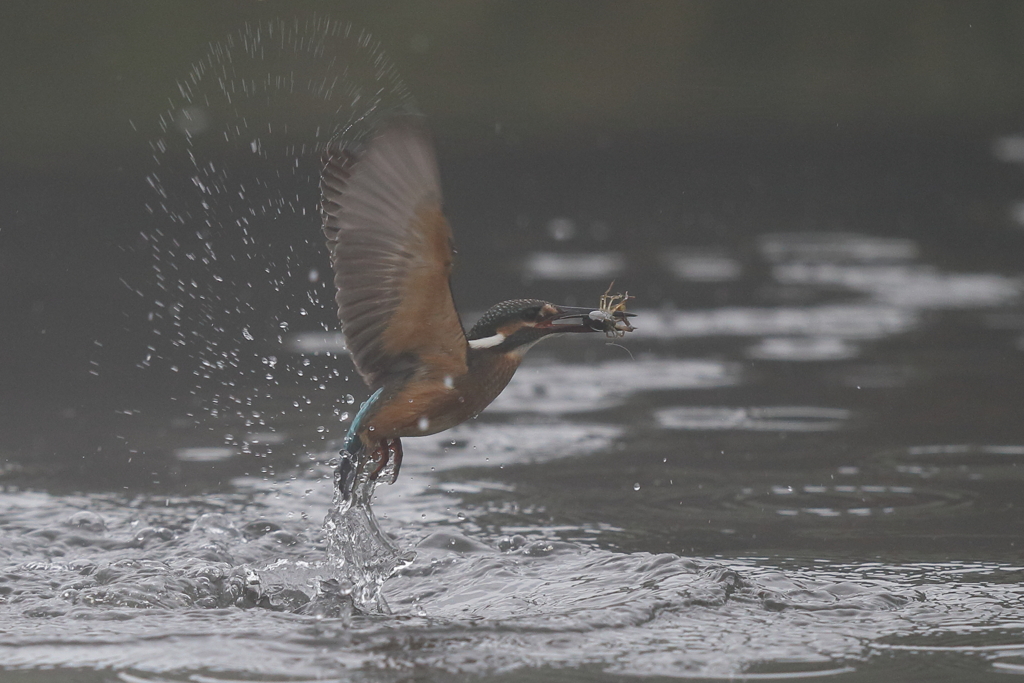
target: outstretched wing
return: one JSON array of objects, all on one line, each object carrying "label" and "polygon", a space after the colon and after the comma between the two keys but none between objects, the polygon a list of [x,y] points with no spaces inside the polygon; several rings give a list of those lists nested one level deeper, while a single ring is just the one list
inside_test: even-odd
[{"label": "outstretched wing", "polygon": [[440,182],[432,145],[422,122],[415,116],[402,116],[388,120],[361,150],[329,152],[321,176],[323,227],[335,275],[339,317],[355,366],[371,389],[377,389],[394,380],[406,377],[425,364],[453,377],[466,372],[467,340],[452,298],[449,281],[452,264],[451,230],[442,212]]}]

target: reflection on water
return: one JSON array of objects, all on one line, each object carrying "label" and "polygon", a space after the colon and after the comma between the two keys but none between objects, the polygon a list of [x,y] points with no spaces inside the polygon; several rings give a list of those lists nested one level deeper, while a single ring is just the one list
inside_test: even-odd
[{"label": "reflection on water", "polygon": [[924,480],[934,479],[954,481],[971,480],[994,480],[1013,481],[1017,480],[1024,465],[1024,446],[1014,445],[934,445],[930,446],[918,446],[888,454],[886,458],[892,467],[902,474],[908,474]]},{"label": "reflection on water", "polygon": [[494,402],[488,412],[534,412],[553,415],[567,413],[588,412],[620,405],[637,391],[703,389],[736,385],[740,380],[740,366],[736,363],[725,363],[707,360],[643,359],[631,361],[612,361],[583,365],[527,365],[519,370],[503,393]]},{"label": "reflection on water", "polygon": [[898,511],[904,512],[911,507],[945,505],[956,498],[939,491],[924,491],[908,486],[864,485],[839,484],[834,486],[818,485],[806,485],[799,487],[776,485],[764,492],[746,491],[737,499],[763,509],[774,508],[777,514],[787,516],[804,514],[822,517],[838,517],[842,515],[865,517],[872,515],[892,515]]},{"label": "reflection on water", "polygon": [[762,235],[757,245],[765,259],[772,263],[790,262],[869,263],[888,263],[914,260],[919,252],[917,244],[911,239],[884,237],[847,233],[806,232]]},{"label": "reflection on water", "polygon": [[858,339],[871,339],[885,337],[909,331],[918,325],[918,317],[914,311],[887,305],[869,304],[835,304],[801,307],[742,308],[731,307],[712,310],[662,310],[636,309],[637,316],[642,316],[643,324],[637,323],[636,337],[677,338],[696,337],[788,335]]},{"label": "reflection on water", "polygon": [[238,455],[239,451],[237,449],[229,447],[190,447],[175,449],[174,455],[178,460],[194,462],[209,462],[213,461],[226,460]]},{"label": "reflection on water", "polygon": [[1009,135],[995,139],[992,149],[994,156],[1000,161],[1010,163],[1024,163],[1024,136],[1020,135]]},{"label": "reflection on water", "polygon": [[766,337],[748,349],[747,354],[750,358],[765,360],[800,361],[832,361],[849,359],[859,355],[859,347],[848,340],[834,337]]},{"label": "reflection on water", "polygon": [[663,264],[670,273],[680,280],[696,282],[726,282],[738,279],[742,272],[742,266],[739,261],[723,253],[705,250],[692,250],[680,251],[667,252],[661,258]]},{"label": "reflection on water", "polygon": [[668,429],[711,430],[794,431],[826,431],[841,428],[850,415],[850,411],[842,409],[788,406],[757,408],[727,408],[702,406],[659,409],[654,415],[661,426]]},{"label": "reflection on water", "polygon": [[614,253],[554,253],[542,252],[529,255],[524,264],[524,275],[531,279],[556,280],[603,280],[612,278],[623,271],[625,260],[622,254]]},{"label": "reflection on water", "polygon": [[622,427],[612,424],[580,424],[548,420],[536,424],[518,419],[510,423],[487,424],[480,422],[469,422],[438,434],[411,439],[410,444],[421,458],[404,462],[402,472],[409,474],[420,472],[428,466],[431,472],[480,465],[490,467],[541,461],[583,455],[608,448],[623,432]]},{"label": "reflection on water", "polygon": [[774,276],[780,283],[842,288],[869,294],[877,301],[897,306],[920,308],[969,308],[998,306],[1014,303],[1022,292],[1020,280],[993,274],[957,274],[941,273],[929,266],[853,266],[833,264],[793,264],[774,268]]}]

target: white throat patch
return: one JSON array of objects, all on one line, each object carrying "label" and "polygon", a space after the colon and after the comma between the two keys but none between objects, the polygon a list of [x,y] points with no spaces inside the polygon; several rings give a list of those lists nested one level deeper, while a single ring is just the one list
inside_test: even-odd
[{"label": "white throat patch", "polygon": [[468,341],[470,347],[476,349],[482,349],[489,348],[500,345],[507,337],[499,332],[495,335],[478,339]]}]

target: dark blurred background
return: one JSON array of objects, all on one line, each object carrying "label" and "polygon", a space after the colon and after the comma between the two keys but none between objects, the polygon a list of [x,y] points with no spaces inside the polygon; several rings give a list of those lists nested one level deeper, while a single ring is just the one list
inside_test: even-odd
[{"label": "dark blurred background", "polygon": [[665,146],[695,136],[743,135],[754,129],[779,134],[831,134],[835,129],[878,134],[969,131],[1017,122],[1024,99],[1020,83],[1024,75],[1024,9],[1017,2],[592,2],[210,2],[34,2],[14,0],[3,4],[3,159],[10,170],[67,172],[139,153],[126,120],[149,123],[164,109],[170,88],[206,50],[244,22],[325,14],[367,27],[388,51],[441,137],[469,153],[491,142],[498,121],[526,146],[590,146],[598,139],[629,140],[652,137]]},{"label": "dark blurred background", "polygon": [[[4,0],[0,9],[0,471],[47,474],[46,463],[78,462],[66,479],[77,486],[108,464],[124,464],[122,417],[161,409],[178,389],[137,367],[148,340],[139,332],[148,304],[126,285],[146,281],[146,267],[132,247],[155,218],[142,209],[152,196],[146,182],[157,121],[182,78],[209,47],[245,23],[322,14],[368,28],[387,52],[436,133],[448,208],[461,250],[455,297],[471,311],[512,295],[542,293],[506,262],[535,249],[560,249],[544,226],[554,217],[568,216],[581,226],[599,226],[576,239],[575,250],[624,248],[635,266],[670,246],[723,246],[742,254],[760,233],[810,229],[906,236],[919,240],[930,263],[1018,273],[1022,234],[1006,202],[1021,192],[1019,167],[993,162],[992,141],[1020,130],[1024,112],[1024,4],[1018,2],[845,2],[530,1],[358,2],[181,2]],[[685,294],[638,275],[630,286],[648,305],[685,304]],[[320,126],[300,109],[295,110],[295,128]],[[554,288],[564,298],[582,296],[566,284]]]}]

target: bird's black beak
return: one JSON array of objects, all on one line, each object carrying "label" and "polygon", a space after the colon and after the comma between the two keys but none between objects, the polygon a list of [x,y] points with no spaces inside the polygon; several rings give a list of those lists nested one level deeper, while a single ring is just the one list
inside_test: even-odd
[{"label": "bird's black beak", "polygon": [[629,329],[633,329],[626,321],[627,317],[631,317],[636,314],[622,312],[608,313],[597,309],[582,307],[556,306],[557,312],[545,321],[542,326],[548,328],[552,332],[590,332],[607,331],[617,324],[621,325],[625,324]]}]

